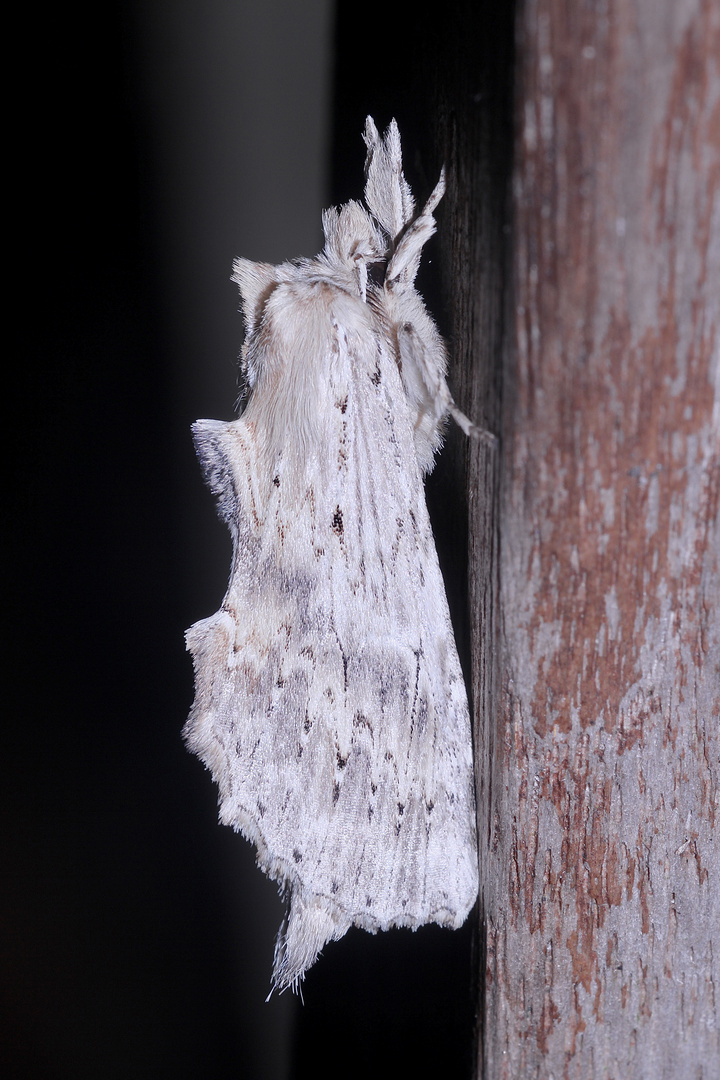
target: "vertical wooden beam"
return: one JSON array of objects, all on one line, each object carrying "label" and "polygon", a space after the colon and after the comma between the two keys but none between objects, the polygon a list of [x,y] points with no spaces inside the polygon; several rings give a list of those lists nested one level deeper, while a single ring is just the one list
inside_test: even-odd
[{"label": "vertical wooden beam", "polygon": [[720,739],[720,197],[720,7],[712,0],[617,0],[576,4],[561,0],[523,0],[517,19],[512,307],[505,369],[500,524],[499,710],[488,718],[494,747],[481,802],[486,942],[485,1034],[480,1071],[486,1077],[710,1077],[720,1061],[719,1008],[720,846],[717,839]]}]

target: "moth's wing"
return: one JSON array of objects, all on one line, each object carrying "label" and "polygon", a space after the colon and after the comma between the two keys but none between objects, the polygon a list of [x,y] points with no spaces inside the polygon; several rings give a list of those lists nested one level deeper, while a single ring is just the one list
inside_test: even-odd
[{"label": "moth's wing", "polygon": [[[365,305],[328,287],[302,297],[302,318],[313,304],[325,337],[320,345],[317,328],[309,338],[321,352],[308,357],[299,350],[287,363],[313,364],[323,399],[316,403],[316,448],[294,446],[292,430],[271,464],[265,456],[260,476],[251,402],[242,421],[204,430],[200,444],[224,507],[230,507],[236,548],[230,585],[221,611],[191,629],[187,638],[196,663],[197,697],[186,731],[189,743],[211,769],[220,787],[221,819],[239,829],[257,845],[260,866],[290,892],[290,912],[276,958],[275,983],[282,988],[299,980],[327,940],[341,936],[353,922],[372,931],[395,925],[417,926],[429,921],[458,927],[478,894],[471,742],[467,703],[415,452],[412,420],[395,360]],[[300,317],[287,296],[286,318]]]}]

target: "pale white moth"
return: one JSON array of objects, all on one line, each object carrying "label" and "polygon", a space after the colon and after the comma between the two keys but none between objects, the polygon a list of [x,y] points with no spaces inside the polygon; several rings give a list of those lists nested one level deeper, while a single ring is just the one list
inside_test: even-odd
[{"label": "pale white moth", "polygon": [[229,585],[219,612],[196,623],[186,634],[195,669],[196,696],[183,736],[219,784],[220,819],[256,845],[258,865],[278,884],[289,905],[276,945],[272,987],[296,989],[326,942],[342,937],[353,923],[372,932],[399,925],[414,928],[429,922],[459,928],[475,902],[478,884],[472,745],[467,699],[424,496],[423,475],[432,468],[445,418],[452,415],[464,431],[492,440],[457,410],[445,380],[446,348],[414,285],[423,246],[436,229],[432,214],[444,191],[443,176],[419,215],[403,173],[399,132],[393,120],[383,138],[368,117],[365,206],[353,201],[323,213],[325,248],[320,256],[272,266],[239,259],[233,265],[247,331],[241,361],[247,390],[244,411],[235,422],[200,420],[193,427],[196,450],[235,544]]}]

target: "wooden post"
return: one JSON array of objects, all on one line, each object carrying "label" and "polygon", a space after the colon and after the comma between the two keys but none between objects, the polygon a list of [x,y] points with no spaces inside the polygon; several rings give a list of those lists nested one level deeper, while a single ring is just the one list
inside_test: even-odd
[{"label": "wooden post", "polygon": [[[484,958],[480,1075],[487,1077],[710,1078],[720,1067],[720,841],[716,835],[719,792],[720,716],[720,7],[715,0],[613,0],[592,4],[523,0],[517,12],[511,310],[506,326],[500,488],[497,702],[478,738]],[[487,649],[475,666],[476,695],[487,663]],[[488,532],[476,517],[474,536]]]}]

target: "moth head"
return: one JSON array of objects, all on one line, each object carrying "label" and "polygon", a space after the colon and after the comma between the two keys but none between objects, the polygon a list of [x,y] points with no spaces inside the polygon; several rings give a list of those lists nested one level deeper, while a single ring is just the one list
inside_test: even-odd
[{"label": "moth head", "polygon": [[364,300],[368,274],[368,266],[386,261],[387,255],[387,240],[366,210],[358,202],[352,201],[339,208],[332,208],[323,212],[323,228],[325,239],[324,257],[332,268],[343,273],[355,284],[360,295]]}]

